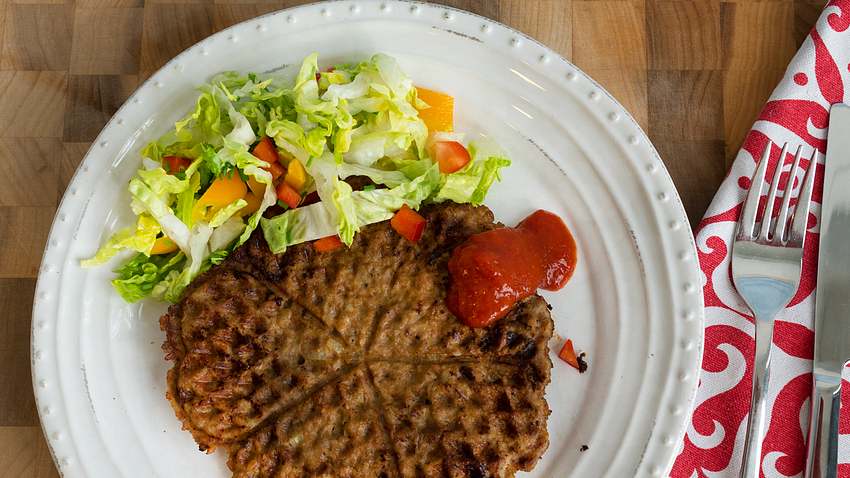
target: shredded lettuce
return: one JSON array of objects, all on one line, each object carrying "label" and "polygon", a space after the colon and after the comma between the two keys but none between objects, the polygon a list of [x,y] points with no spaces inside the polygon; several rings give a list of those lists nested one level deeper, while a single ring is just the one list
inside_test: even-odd
[{"label": "shredded lettuce", "polygon": [[227,257],[229,255],[229,251],[225,250],[220,250],[211,254],[208,259],[211,265],[217,265],[224,261]]},{"label": "shredded lettuce", "polygon": [[216,227],[210,237],[209,246],[211,255],[223,251],[227,251],[228,246],[236,239],[238,238],[245,228],[245,224],[240,217],[229,217],[220,227]]},{"label": "shredded lettuce", "polygon": [[168,204],[167,195],[158,195],[142,180],[138,178],[132,178],[128,187],[132,198],[131,207],[136,214],[146,213],[153,217],[159,224],[164,234],[177,244],[180,249],[186,251],[188,247],[189,233],[189,227],[176,216]]},{"label": "shredded lettuce", "polygon": [[150,215],[142,214],[138,216],[136,229],[128,228],[119,231],[112,236],[97,252],[92,258],[81,261],[81,266],[86,267],[90,267],[104,264],[121,251],[127,249],[149,254],[161,229],[160,226]]},{"label": "shredded lettuce", "polygon": [[[350,246],[361,227],[390,219],[404,205],[417,209],[426,203],[448,201],[481,204],[493,182],[500,179],[500,171],[511,163],[495,145],[470,143],[471,162],[453,174],[442,174],[427,148],[429,141],[464,141],[462,134],[430,132],[418,112],[429,106],[418,98],[417,89],[393,58],[379,53],[359,63],[322,70],[316,53],[306,57],[300,66],[271,74],[222,72],[200,87],[193,108],[167,132],[141,149],[141,167],[128,184],[131,210],[138,216],[136,227],[122,229],[111,236],[91,258],[81,261],[82,266],[100,265],[126,249],[138,253],[118,270],[113,285],[128,302],[148,297],[177,302],[188,284],[199,274],[223,260],[236,247],[246,242],[259,226],[273,252],[280,253],[292,245],[334,235]],[[269,164],[250,153],[258,139],[271,138],[284,168],[295,159],[305,167],[308,177],[299,194],[317,193],[320,202],[290,209],[274,217],[264,217],[277,201],[276,188],[283,179],[273,180]],[[248,216],[241,211],[258,200],[255,196],[228,197],[203,215],[194,214],[200,199],[215,180],[236,175],[248,184],[252,196],[264,188],[259,208]],[[156,239],[164,236],[174,242],[180,250],[165,255],[151,255]],[[373,184],[356,192],[349,182],[351,177],[367,177]],[[224,195],[234,192],[225,188],[214,193]]]},{"label": "shredded lettuce", "polygon": [[251,215],[242,233],[239,237],[236,246],[240,245],[247,241],[252,233],[260,223],[263,216],[263,212],[277,202],[277,198],[273,187],[270,186],[271,181],[269,180],[264,192],[263,200],[262,198],[260,209]]},{"label": "shredded lettuce", "polygon": [[[440,176],[438,165],[435,164],[421,176],[390,189],[376,189],[351,192],[349,202],[352,210],[345,213],[347,223],[356,228],[390,219],[404,205],[416,209],[439,188]],[[345,243],[344,232],[333,209],[325,207],[324,201],[290,210],[273,218],[262,220],[262,227],[265,239],[273,253],[283,253],[288,246],[337,234]]]},{"label": "shredded lettuce", "polygon": [[328,153],[313,160],[307,167],[307,172],[314,178],[316,185],[316,190],[321,200],[321,204],[327,209],[330,216],[337,225],[337,231],[343,243],[351,245],[354,235],[359,229],[354,208],[352,196],[353,191],[350,185],[340,179],[337,165],[332,154]]},{"label": "shredded lettuce", "polygon": [[[278,119],[269,121],[266,127],[266,134],[273,139],[278,146],[303,163],[307,163],[310,156],[306,142],[306,138],[303,127],[293,121],[285,119]],[[313,145],[314,148],[318,145]]]},{"label": "shredded lettuce", "polygon": [[175,269],[171,270],[150,292],[157,298],[162,298],[170,302],[177,302],[188,284],[200,273],[205,261],[210,255],[208,242],[213,232],[212,228],[205,224],[196,224],[192,229],[189,245],[189,249],[183,269],[179,272]]},{"label": "shredded lettuce", "polygon": [[238,199],[220,209],[214,214],[209,223],[209,227],[216,228],[222,225],[232,217],[236,213],[247,205],[247,201],[243,199]]},{"label": "shredded lettuce", "polygon": [[403,171],[395,170],[386,170],[355,164],[344,163],[337,166],[340,179],[344,179],[353,176],[365,176],[375,183],[393,187],[403,184],[409,180]]},{"label": "shredded lettuce", "polygon": [[511,165],[511,161],[498,152],[488,147],[482,148],[480,144],[472,142],[469,148],[472,160],[462,169],[445,177],[445,181],[434,199],[437,203],[448,200],[460,203],[470,203],[474,205],[482,204],[493,182],[500,179],[500,169]]},{"label": "shredded lettuce", "polygon": [[117,292],[128,302],[133,303],[151,295],[155,287],[170,274],[180,268],[185,261],[185,257],[180,251],[167,256],[149,256],[143,253],[138,254],[128,262],[116,270],[117,276],[112,283]]},{"label": "shredded lettuce", "polygon": [[179,220],[189,227],[192,227],[193,218],[192,212],[197,202],[196,195],[200,188],[200,173],[196,172],[189,177],[189,184],[184,190],[178,193],[175,209],[175,213]]}]

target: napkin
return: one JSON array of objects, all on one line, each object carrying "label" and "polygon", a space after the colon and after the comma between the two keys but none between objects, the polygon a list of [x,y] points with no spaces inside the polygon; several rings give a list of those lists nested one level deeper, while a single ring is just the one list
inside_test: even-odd
[{"label": "napkin", "polygon": [[[818,152],[816,183],[804,249],[803,272],[799,290],[789,306],[776,317],[771,357],[771,374],[768,395],[769,416],[762,451],[762,477],[799,477],[804,473],[812,380],[811,374],[814,340],[813,327],[820,212],[829,109],[831,104],[846,102],[850,92],[850,0],[833,0],[828,4],[754,124],[695,235],[701,269],[705,302],[705,341],[701,377],[694,409],[670,476],[677,478],[706,477],[737,477],[741,463],[751,391],[754,344],[754,323],[750,311],[735,291],[730,274],[732,236],[756,165],[769,140],[775,143],[766,175],[771,179],[780,155],[780,145],[789,142],[789,153],[783,168],[782,185],[792,174],[798,188],[808,162],[804,160],[799,171],[790,171],[795,145],[802,145],[804,158],[810,157],[815,148]],[[839,424],[839,477],[850,477],[850,385],[846,381],[850,371],[845,368],[842,395],[843,409]]]}]

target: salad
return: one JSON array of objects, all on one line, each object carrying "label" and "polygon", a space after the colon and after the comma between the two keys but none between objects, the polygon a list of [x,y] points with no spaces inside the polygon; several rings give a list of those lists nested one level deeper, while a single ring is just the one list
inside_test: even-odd
[{"label": "salad", "polygon": [[[400,235],[417,242],[426,223],[416,211],[423,203],[448,201],[481,204],[491,185],[510,162],[495,144],[477,142],[463,143],[463,135],[453,132],[453,97],[413,85],[392,57],[378,53],[368,61],[319,69],[317,53],[305,58],[293,82],[282,76],[223,72],[201,87],[194,109],[163,136],[141,149],[142,166],[128,184],[136,225],[113,234],[91,258],[81,261],[84,268],[104,264],[120,253],[135,252],[116,271],[113,286],[126,301],[134,302],[149,296],[174,303],[194,277],[221,261],[260,227],[272,252],[281,253],[289,246],[310,241],[319,253],[350,245],[361,226],[388,220]],[[367,177],[372,184],[356,191],[345,179],[355,176]]]}]

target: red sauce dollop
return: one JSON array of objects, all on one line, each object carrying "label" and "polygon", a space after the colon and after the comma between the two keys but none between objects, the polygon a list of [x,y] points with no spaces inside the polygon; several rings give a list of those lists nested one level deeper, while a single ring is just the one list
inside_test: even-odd
[{"label": "red sauce dollop", "polygon": [[575,241],[563,221],[555,214],[542,210],[538,210],[526,218],[515,228],[501,228],[474,235],[454,250],[448,264],[451,282],[446,301],[450,311],[470,327],[485,327],[506,315],[513,305],[535,293],[538,288],[549,290],[560,290],[572,276],[577,261]]}]

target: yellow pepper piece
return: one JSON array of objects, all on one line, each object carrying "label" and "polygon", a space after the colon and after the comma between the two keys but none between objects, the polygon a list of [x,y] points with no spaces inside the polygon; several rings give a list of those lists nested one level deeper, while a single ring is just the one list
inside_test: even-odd
[{"label": "yellow pepper piece", "polygon": [[264,194],[265,188],[265,184],[258,182],[253,176],[249,176],[247,183],[249,190],[255,195],[261,198]]},{"label": "yellow pepper piece", "polygon": [[247,192],[244,198],[248,204],[238,212],[239,217],[246,216],[252,214],[257,211],[260,207],[262,202],[262,195],[258,195],[251,192]]},{"label": "yellow pepper piece", "polygon": [[212,216],[216,211],[245,196],[247,191],[247,187],[238,174],[234,171],[230,177],[224,177],[214,180],[206,191],[199,199],[193,209],[193,220],[205,219]]},{"label": "yellow pepper piece", "polygon": [[155,239],[153,247],[150,252],[151,255],[156,255],[167,254],[175,251],[179,248],[172,240],[165,236]]},{"label": "yellow pepper piece", "polygon": [[297,159],[293,159],[287,166],[287,172],[285,176],[284,181],[294,189],[299,192],[304,188],[307,180],[307,174],[305,168]]},{"label": "yellow pepper piece", "polygon": [[417,96],[431,107],[419,111],[419,116],[424,122],[428,128],[429,132],[453,132],[453,115],[454,97],[442,93],[417,86]]}]

